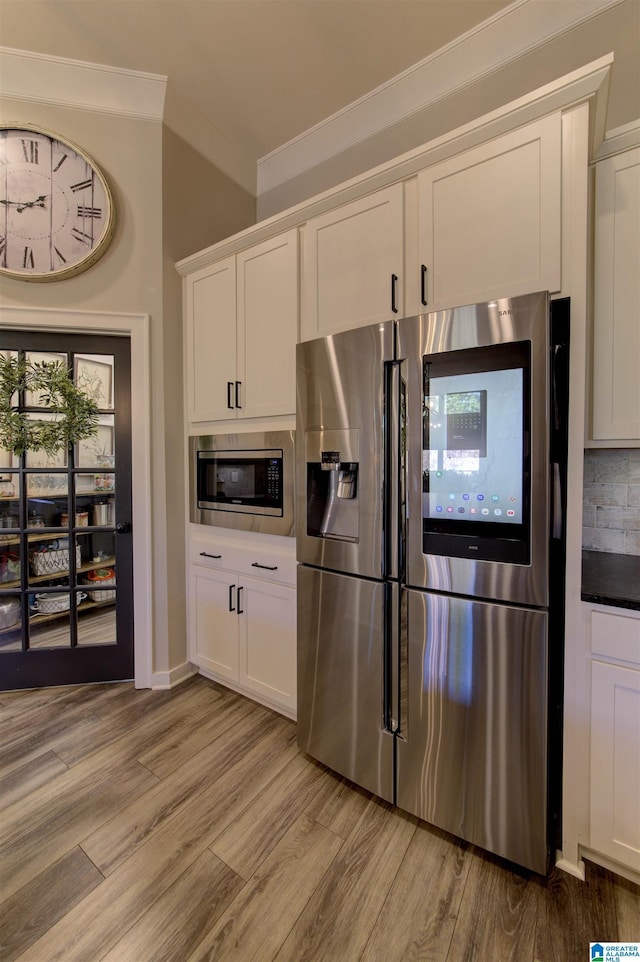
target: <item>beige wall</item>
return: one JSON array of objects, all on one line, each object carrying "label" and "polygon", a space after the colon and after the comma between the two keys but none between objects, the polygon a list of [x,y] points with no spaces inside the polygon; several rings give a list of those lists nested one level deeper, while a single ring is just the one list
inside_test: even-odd
[{"label": "beige wall", "polygon": [[612,52],[614,57],[606,128],[612,129],[638,119],[640,115],[640,0],[625,0],[562,36],[494,72],[489,76],[349,149],[267,193],[261,195],[258,201],[258,218],[262,220],[436,138]]},{"label": "beige wall", "polygon": [[[5,99],[0,99],[0,122],[38,124],[82,146],[103,169],[113,191],[118,217],[115,235],[105,255],[86,272],[63,281],[37,284],[3,278],[0,290],[0,306],[104,311],[149,314],[151,331],[151,451],[153,555],[153,672],[167,672],[186,660],[184,577],[184,541],[182,373],[181,355],[182,329],[180,282],[173,262],[203,244],[210,243],[253,222],[254,200],[230,182],[173,135],[164,143],[162,123]],[[208,203],[197,203],[203,197],[210,198]]]},{"label": "beige wall", "polygon": [[184,437],[181,279],[174,267],[176,261],[255,223],[255,199],[219,171],[168,128],[164,127],[162,172],[163,192],[163,247],[164,339],[163,382],[165,387],[164,436],[166,470],[165,491],[166,512],[163,539],[169,582],[167,607],[168,639],[168,663],[170,667],[180,664],[186,658],[186,602],[184,590],[185,499],[184,468],[186,456],[186,441]]},{"label": "beige wall", "polygon": [[256,199],[220,171],[165,125],[163,129],[163,216],[165,231],[165,250],[172,263],[213,244],[255,223],[256,213]]}]

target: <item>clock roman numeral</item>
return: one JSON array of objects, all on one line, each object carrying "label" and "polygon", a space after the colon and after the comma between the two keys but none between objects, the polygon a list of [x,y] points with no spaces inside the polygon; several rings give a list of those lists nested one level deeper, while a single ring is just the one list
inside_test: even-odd
[{"label": "clock roman numeral", "polygon": [[7,251],[6,242],[6,237],[2,236],[0,239],[0,260],[2,260],[3,266],[6,266],[6,249]]},{"label": "clock roman numeral", "polygon": [[53,169],[54,172],[58,171],[62,165],[68,157],[68,154],[65,153],[61,158],[57,164]]},{"label": "clock roman numeral", "polygon": [[24,250],[23,264],[23,268],[35,268],[35,265],[33,251],[30,247],[25,247]]},{"label": "clock roman numeral", "polygon": [[77,240],[84,244],[88,246],[92,246],[93,242],[93,236],[81,231],[77,228],[73,228],[71,231],[72,236]]},{"label": "clock roman numeral", "polygon": [[67,264],[67,260],[54,244],[54,251],[58,258],[61,264]]},{"label": "clock roman numeral", "polygon": [[97,218],[101,218],[102,214],[101,208],[98,208],[78,205],[78,209],[77,217]]},{"label": "clock roman numeral", "polygon": [[28,163],[36,164],[39,162],[38,155],[38,141],[32,140],[21,139],[22,150],[24,161]]},{"label": "clock roman numeral", "polygon": [[93,182],[92,179],[88,179],[77,183],[71,186],[71,190],[74,192],[78,192],[86,189],[91,187]]}]

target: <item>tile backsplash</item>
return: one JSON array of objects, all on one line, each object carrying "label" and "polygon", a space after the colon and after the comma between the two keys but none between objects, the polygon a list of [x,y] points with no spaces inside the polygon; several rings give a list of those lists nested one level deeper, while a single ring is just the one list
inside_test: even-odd
[{"label": "tile backsplash", "polygon": [[640,555],[640,449],[589,449],[585,451],[584,470],[583,529],[583,548],[592,550],[633,555]]}]

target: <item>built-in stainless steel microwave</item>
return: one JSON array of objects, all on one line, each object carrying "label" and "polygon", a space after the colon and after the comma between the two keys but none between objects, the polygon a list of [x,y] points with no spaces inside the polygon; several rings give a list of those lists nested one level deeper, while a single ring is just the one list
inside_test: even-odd
[{"label": "built-in stainless steel microwave", "polygon": [[190,437],[190,515],[191,522],[289,536],[294,535],[294,431],[271,432]]}]

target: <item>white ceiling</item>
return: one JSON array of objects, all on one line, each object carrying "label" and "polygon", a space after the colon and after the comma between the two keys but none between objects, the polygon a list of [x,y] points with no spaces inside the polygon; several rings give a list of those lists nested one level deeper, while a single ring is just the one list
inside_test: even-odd
[{"label": "white ceiling", "polygon": [[253,163],[436,51],[511,4],[512,0],[0,0],[0,38],[5,47],[166,76],[173,102],[185,101]]}]

